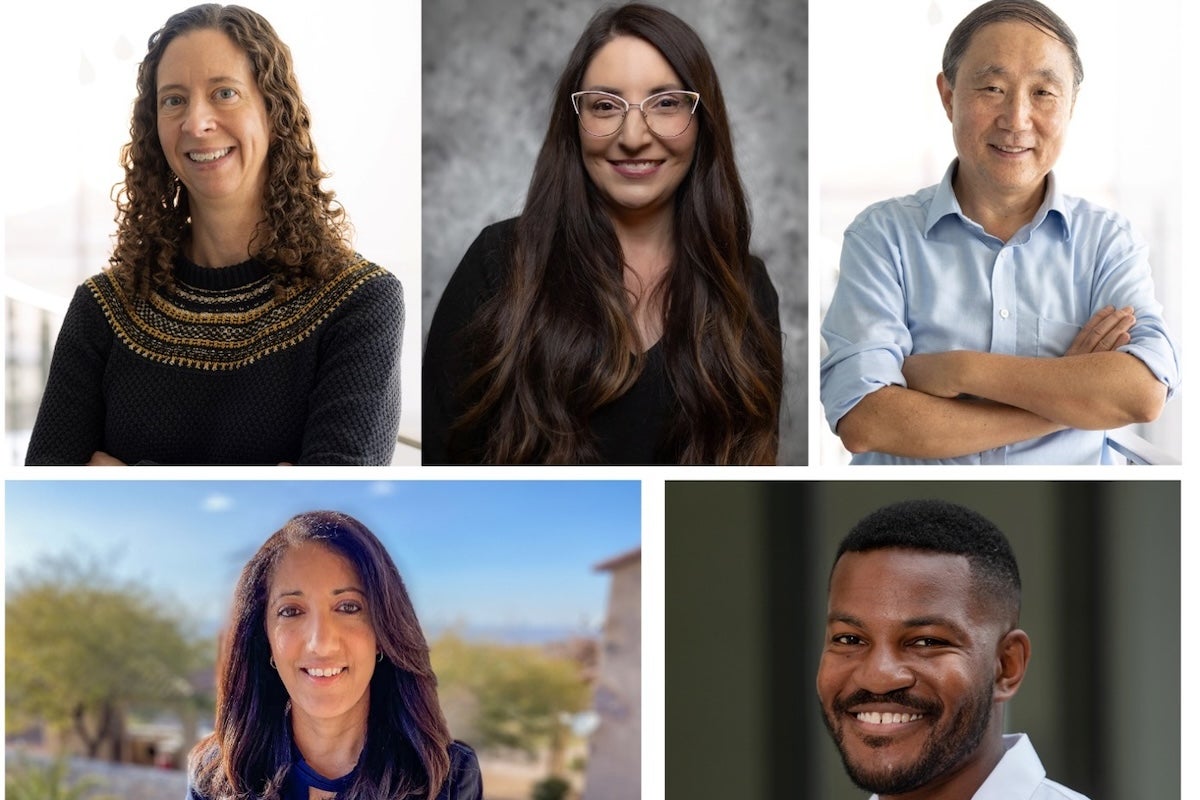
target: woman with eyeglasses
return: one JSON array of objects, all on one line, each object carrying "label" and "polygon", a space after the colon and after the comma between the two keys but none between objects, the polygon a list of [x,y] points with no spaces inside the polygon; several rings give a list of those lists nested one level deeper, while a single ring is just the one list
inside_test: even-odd
[{"label": "woman with eyeglasses", "polygon": [[782,364],[777,295],[762,262],[749,254],[750,215],[737,169],[721,88],[709,55],[696,33],[678,17],[653,6],[631,4],[599,12],[581,34],[556,87],[549,123],[521,217],[486,227],[467,252],[441,298],[429,331],[423,367],[423,463],[568,464],[773,464],[777,453]]}]

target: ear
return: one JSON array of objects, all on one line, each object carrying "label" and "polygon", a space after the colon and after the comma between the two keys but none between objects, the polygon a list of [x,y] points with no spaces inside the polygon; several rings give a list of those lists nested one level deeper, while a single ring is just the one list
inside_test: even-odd
[{"label": "ear", "polygon": [[950,81],[946,77],[943,73],[938,73],[936,82],[939,94],[947,117],[951,122],[953,121],[952,110],[952,103],[954,88]]},{"label": "ear", "polygon": [[1022,629],[1013,629],[1003,636],[997,646],[995,678],[993,696],[995,702],[1009,701],[1017,692],[1025,674],[1031,655],[1031,643],[1027,634]]}]

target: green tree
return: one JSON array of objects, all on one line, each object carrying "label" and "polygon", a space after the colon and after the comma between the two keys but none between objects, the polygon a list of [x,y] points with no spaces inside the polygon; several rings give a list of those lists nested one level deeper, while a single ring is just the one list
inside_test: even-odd
[{"label": "green tree", "polygon": [[536,647],[467,642],[455,634],[447,633],[432,645],[431,656],[442,696],[470,696],[473,718],[469,724],[473,744],[481,748],[497,747],[518,749],[532,755],[546,747],[551,752],[551,774],[560,773],[568,729],[562,717],[587,708],[591,693],[578,663],[564,657],[551,655]]},{"label": "green tree", "polygon": [[71,730],[82,740],[90,757],[97,757],[107,742],[109,756],[116,759],[127,715],[134,709],[182,708],[196,702],[188,676],[203,663],[200,648],[187,636],[179,617],[166,609],[154,592],[135,584],[117,580],[97,561],[71,555],[46,558],[36,568],[21,571],[9,582],[6,603],[6,724],[9,731],[39,721],[61,730]]}]

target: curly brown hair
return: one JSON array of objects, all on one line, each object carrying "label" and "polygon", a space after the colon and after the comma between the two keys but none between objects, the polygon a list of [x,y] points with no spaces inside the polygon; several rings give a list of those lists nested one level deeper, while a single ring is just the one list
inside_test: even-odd
[{"label": "curly brown hair", "polygon": [[129,143],[121,149],[125,180],[114,188],[118,228],[115,248],[109,260],[115,275],[129,291],[144,294],[172,284],[173,264],[190,232],[189,192],[169,167],[159,139],[157,125],[157,71],[166,48],[176,37],[195,30],[214,29],[225,33],[249,58],[271,124],[264,206],[265,219],[255,230],[247,256],[254,254],[272,273],[280,289],[324,280],[353,257],[348,219],[333,192],[320,188],[324,177],[310,133],[311,115],[301,96],[289,49],[265,18],[253,11],[236,5],[203,4],[175,14],[148,40],[148,53],[139,66]]}]

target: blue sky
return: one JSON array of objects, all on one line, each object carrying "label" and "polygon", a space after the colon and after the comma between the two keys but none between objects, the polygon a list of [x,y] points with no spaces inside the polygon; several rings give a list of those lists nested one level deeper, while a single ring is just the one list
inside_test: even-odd
[{"label": "blue sky", "polygon": [[427,634],[455,624],[469,629],[548,629],[561,632],[594,632],[603,618],[609,577],[592,569],[598,562],[640,546],[640,492],[638,482],[522,481],[105,481],[10,481],[6,483],[5,581],[47,556],[73,552],[96,557],[117,576],[137,581],[171,604],[181,607],[202,632],[212,631],[224,620],[238,572],[260,544],[292,515],[304,511],[329,508],[357,517],[385,543],[405,580]]}]

